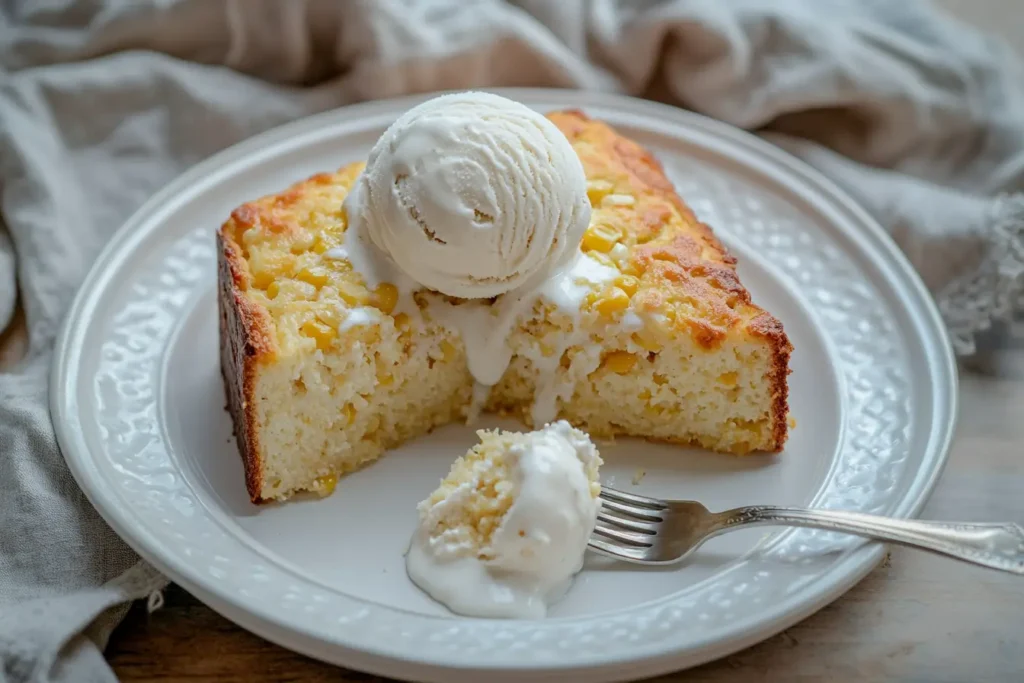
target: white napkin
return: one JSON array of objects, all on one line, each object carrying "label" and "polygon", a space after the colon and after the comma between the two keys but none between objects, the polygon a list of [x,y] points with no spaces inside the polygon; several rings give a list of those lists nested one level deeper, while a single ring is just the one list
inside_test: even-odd
[{"label": "white napkin", "polygon": [[857,197],[888,228],[935,293],[959,353],[971,353],[976,333],[1021,309],[1024,203],[1024,73],[1010,49],[914,0],[557,0],[371,0],[340,2],[313,0],[136,0],[22,0],[2,4],[0,18],[0,329],[9,322],[17,290],[27,317],[29,356],[0,380],[0,682],[114,680],[99,651],[130,600],[152,594],[166,583],[106,527],[76,488],[57,450],[47,408],[46,382],[56,329],[79,282],[103,243],[137,206],[168,180],[212,152],[287,120],[359,100],[438,89],[523,85],[613,90],[660,99],[757,131],[817,167]]}]

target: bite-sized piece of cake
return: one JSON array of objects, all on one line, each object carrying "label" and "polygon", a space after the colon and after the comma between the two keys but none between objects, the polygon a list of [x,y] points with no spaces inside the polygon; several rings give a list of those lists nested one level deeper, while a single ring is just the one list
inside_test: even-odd
[{"label": "bite-sized piece of cake", "polygon": [[541,425],[561,417],[597,436],[630,435],[694,445],[736,454],[781,450],[787,436],[787,376],[791,347],[780,322],[754,304],[737,277],[734,259],[680,199],[654,158],[643,148],[577,111],[549,115],[569,140],[584,166],[593,214],[572,270],[521,308],[509,295],[478,301],[456,300],[422,289],[406,301],[389,281],[370,289],[345,252],[347,222],[342,203],[363,167],[355,163],[336,173],[322,174],[236,209],[218,234],[222,367],[251,500],[282,499],[303,490],[328,492],[339,476],[380,456],[386,449],[468,414],[474,398],[473,359],[479,373],[480,332],[512,318],[511,330],[500,338],[511,360],[495,386],[475,394],[486,409],[519,415],[530,425]]},{"label": "bite-sized piece of cake", "polygon": [[419,505],[420,524],[413,536],[407,556],[407,570],[411,579],[424,591],[455,612],[469,616],[543,618],[550,604],[561,597],[580,568],[600,507],[600,455],[588,436],[562,420],[531,433],[479,431],[480,443],[456,461],[438,489]]}]

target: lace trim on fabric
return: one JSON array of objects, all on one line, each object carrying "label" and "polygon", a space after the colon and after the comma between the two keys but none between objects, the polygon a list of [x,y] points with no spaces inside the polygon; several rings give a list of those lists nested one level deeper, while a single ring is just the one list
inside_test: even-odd
[{"label": "lace trim on fabric", "polygon": [[1000,322],[1012,323],[1015,314],[1024,308],[1024,218],[1024,195],[1001,195],[993,208],[988,222],[990,226],[989,245],[986,253],[978,267],[972,272],[958,278],[941,290],[936,297],[940,311],[947,324],[955,352],[959,355],[970,355],[976,352],[976,336]]}]

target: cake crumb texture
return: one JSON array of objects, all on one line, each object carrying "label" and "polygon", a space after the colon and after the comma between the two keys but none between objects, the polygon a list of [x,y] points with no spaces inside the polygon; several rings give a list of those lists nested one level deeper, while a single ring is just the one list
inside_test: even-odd
[{"label": "cake crumb texture", "polygon": [[[515,500],[515,463],[511,454],[514,446],[526,444],[530,435],[502,430],[477,430],[479,443],[454,462],[448,474],[434,492],[420,504],[420,517],[425,517],[440,504],[458,498],[458,505],[448,506],[430,530],[432,536],[444,536],[457,539],[460,545],[473,550],[478,559],[487,560],[486,551],[492,544],[492,536],[501,524]],[[596,499],[600,492],[599,468],[601,463],[599,456],[583,467],[590,485],[590,495]]]}]

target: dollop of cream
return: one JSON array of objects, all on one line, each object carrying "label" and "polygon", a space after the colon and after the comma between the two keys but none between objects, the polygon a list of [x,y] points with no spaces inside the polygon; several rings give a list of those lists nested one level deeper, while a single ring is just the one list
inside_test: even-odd
[{"label": "dollop of cream", "polygon": [[511,463],[509,483],[514,500],[485,547],[475,548],[465,526],[437,531],[439,520],[471,517],[473,513],[464,510],[477,483],[465,481],[444,499],[432,505],[420,504],[421,522],[413,536],[406,558],[407,572],[417,586],[456,613],[480,617],[513,618],[544,618],[551,604],[563,596],[582,567],[587,544],[595,526],[600,505],[588,473],[600,465],[599,453],[586,434],[561,421],[524,435],[501,456]]}]

